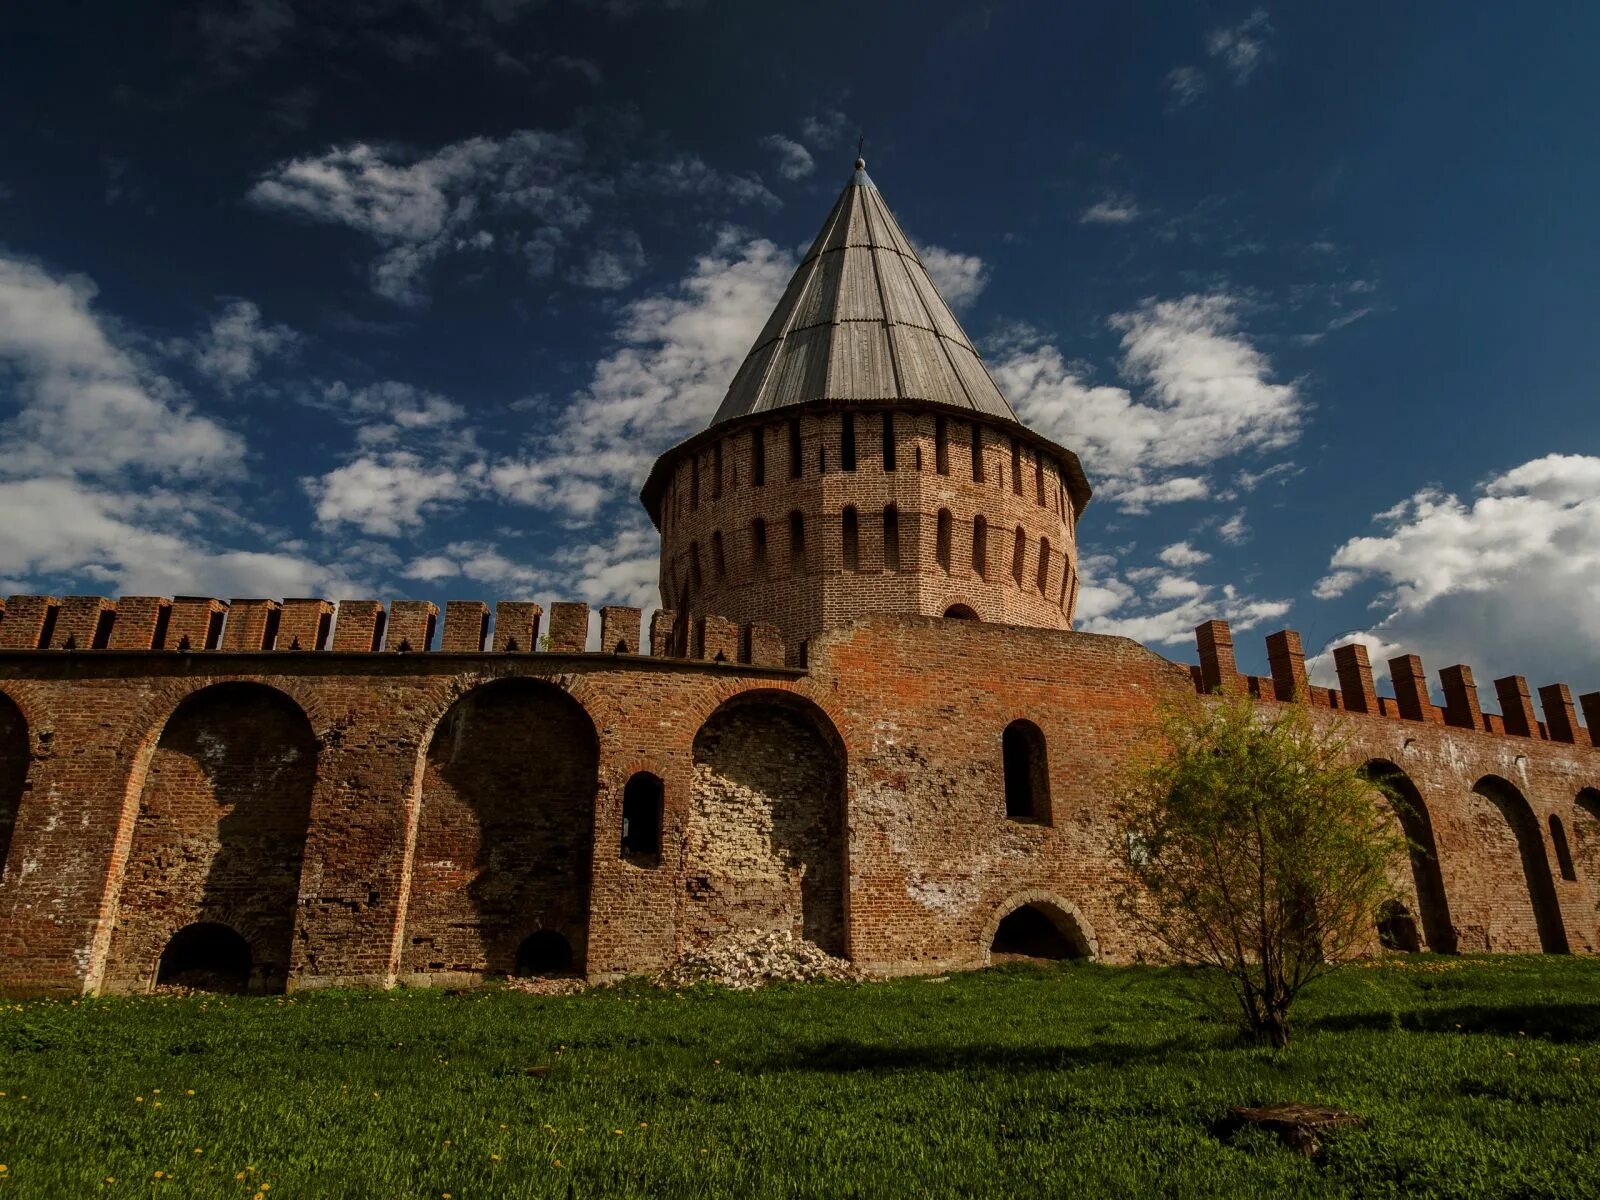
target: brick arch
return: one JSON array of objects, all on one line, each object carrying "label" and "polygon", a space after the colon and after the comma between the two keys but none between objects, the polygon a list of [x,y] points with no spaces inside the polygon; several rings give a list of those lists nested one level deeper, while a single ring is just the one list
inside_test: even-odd
[{"label": "brick arch", "polygon": [[152,980],[162,950],[177,928],[208,921],[229,925],[252,946],[252,990],[277,991],[285,986],[320,743],[303,707],[284,690],[251,678],[213,680],[186,690],[147,746],[141,746],[130,775],[102,917],[103,958],[91,967],[91,986],[117,991],[143,990]]},{"label": "brick arch", "polygon": [[419,747],[411,798],[401,905],[391,957],[392,972],[411,978],[511,974],[517,967],[517,949],[530,934],[551,930],[568,940],[580,969],[586,958],[590,877],[600,754],[599,731],[589,711],[563,682],[540,675],[509,674],[471,682],[456,680],[454,698],[429,727]]},{"label": "brick arch", "polygon": [[992,948],[997,932],[1005,918],[1024,908],[1031,907],[1043,912],[1069,941],[1081,946],[1084,957],[1094,960],[1100,957],[1098,939],[1091,923],[1076,904],[1049,890],[1031,889],[1014,893],[1007,897],[993,910],[982,932],[980,946],[983,966],[990,966]]},{"label": "brick arch", "polygon": [[848,949],[846,813],[847,748],[823,707],[787,688],[745,689],[716,706],[696,730],[692,746],[690,806],[686,825],[680,926],[690,942],[703,944],[727,934],[772,930],[796,934],[837,955]]},{"label": "brick arch", "polygon": [[1395,763],[1386,759],[1371,759],[1362,767],[1363,775],[1384,787],[1383,794],[1399,821],[1407,842],[1412,894],[1427,948],[1436,953],[1455,953],[1458,947],[1443,879],[1438,850],[1429,809],[1415,781]]},{"label": "brick arch", "polygon": [[1568,945],[1542,831],[1533,809],[1522,791],[1505,778],[1493,774],[1482,777],[1473,787],[1469,810],[1481,865],[1488,867],[1490,894],[1505,928],[1489,949],[1567,953]]}]

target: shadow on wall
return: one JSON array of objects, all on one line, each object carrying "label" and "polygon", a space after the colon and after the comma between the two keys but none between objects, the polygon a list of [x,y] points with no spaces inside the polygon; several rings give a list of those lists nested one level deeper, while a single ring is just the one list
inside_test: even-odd
[{"label": "shadow on wall", "polygon": [[4,868],[16,820],[27,784],[30,751],[26,721],[21,712],[8,697],[0,694],[0,869]]},{"label": "shadow on wall", "polygon": [[687,860],[691,924],[702,939],[744,929],[791,929],[833,954],[845,953],[843,799],[844,749],[826,716],[811,705],[779,693],[762,693],[729,701],[707,720],[695,737],[693,799]]},{"label": "shadow on wall", "polygon": [[[203,689],[184,699],[165,725],[149,764],[122,889],[108,979],[113,987],[138,987],[141,980],[231,990],[282,991],[286,982],[318,750],[308,719],[293,701],[273,688],[249,683],[226,683]],[[248,957],[241,968],[240,945]]]},{"label": "shadow on wall", "polygon": [[594,804],[598,786],[598,739],[593,723],[581,705],[563,690],[538,679],[509,679],[483,685],[459,699],[440,721],[426,753],[403,954],[406,973],[557,974],[582,969],[587,944],[589,881]]},{"label": "shadow on wall", "polygon": [[1569,948],[1549,863],[1539,825],[1527,800],[1515,786],[1500,776],[1483,777],[1473,788],[1474,793],[1490,802],[1499,812],[1514,834],[1520,856],[1522,872],[1537,929],[1539,948],[1545,953],[1567,953]]},{"label": "shadow on wall", "polygon": [[[1426,948],[1438,953],[1455,953],[1458,948],[1442,877],[1430,814],[1418,789],[1404,771],[1390,761],[1376,759],[1368,762],[1362,770],[1367,778],[1386,787],[1385,797],[1396,814],[1407,842],[1411,874]],[[1396,948],[1414,950],[1422,947],[1405,944],[1405,939],[1398,929],[1391,929]],[[1379,928],[1380,942],[1386,933]]]}]

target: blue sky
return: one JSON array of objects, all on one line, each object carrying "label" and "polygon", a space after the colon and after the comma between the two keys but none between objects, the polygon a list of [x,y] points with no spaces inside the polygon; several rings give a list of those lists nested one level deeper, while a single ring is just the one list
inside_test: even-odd
[{"label": "blue sky", "polygon": [[1600,252],[1593,213],[1600,172],[1597,6],[1409,5],[644,3],[625,0],[217,0],[170,6],[16,4],[0,16],[0,504],[0,590],[655,602],[655,541],[634,496],[650,459],[703,423],[845,178],[863,133],[872,174],[1024,418],[1079,453],[1098,492],[1084,519],[1081,628],[1127,634],[1180,659],[1200,619],[1232,618],[1246,668],[1265,670],[1259,634],[1293,625],[1313,652],[1349,635],[1479,670],[1600,688]]}]

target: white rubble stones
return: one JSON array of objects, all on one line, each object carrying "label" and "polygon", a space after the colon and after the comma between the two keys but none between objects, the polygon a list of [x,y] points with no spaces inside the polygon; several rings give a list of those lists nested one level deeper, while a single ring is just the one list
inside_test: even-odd
[{"label": "white rubble stones", "polygon": [[669,987],[682,987],[700,983],[712,983],[741,991],[777,982],[803,982],[817,980],[857,981],[864,977],[859,970],[843,959],[834,957],[811,942],[786,931],[749,931],[728,934],[699,949],[686,951],[674,965],[656,977],[657,984]]}]

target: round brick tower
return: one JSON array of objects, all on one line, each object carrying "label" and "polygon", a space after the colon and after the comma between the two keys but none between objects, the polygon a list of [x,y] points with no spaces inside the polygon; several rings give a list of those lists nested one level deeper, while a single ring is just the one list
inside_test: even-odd
[{"label": "round brick tower", "polygon": [[855,171],[742,365],[708,428],[660,456],[641,497],[662,538],[660,585],[663,605],[677,613],[684,638],[694,619],[708,614],[778,626],[792,657],[812,634],[869,613],[905,613],[1069,629],[1078,590],[1076,524],[1091,491],[1076,455],[1024,427],[998,388],[858,159]]}]

